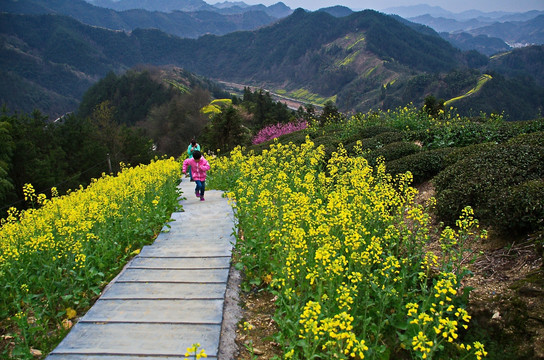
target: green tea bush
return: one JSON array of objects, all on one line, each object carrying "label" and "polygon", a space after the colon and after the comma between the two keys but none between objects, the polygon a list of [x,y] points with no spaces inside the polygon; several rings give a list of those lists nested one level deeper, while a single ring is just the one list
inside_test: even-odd
[{"label": "green tea bush", "polygon": [[371,151],[377,149],[394,142],[399,142],[403,140],[403,132],[393,131],[389,131],[381,133],[371,138],[360,138],[360,136],[353,136],[344,141],[343,142],[345,147],[349,154],[356,155],[355,148],[357,144],[357,141],[361,141],[362,145],[361,150],[365,151],[369,150]]},{"label": "green tea bush", "polygon": [[362,128],[359,132],[359,137],[363,139],[368,138],[372,138],[380,134],[390,132],[398,132],[398,130],[391,127],[375,125],[376,126],[370,126]]},{"label": "green tea bush", "polygon": [[453,149],[445,158],[444,163],[446,167],[452,165],[461,160],[466,159],[473,156],[477,156],[480,152],[484,151],[488,151],[497,146],[497,144],[493,143],[483,143],[479,144],[475,144],[463,147],[457,148],[450,148]]},{"label": "green tea bush", "polygon": [[[479,152],[477,156],[472,156],[458,161],[447,168],[434,178],[437,195],[437,212],[440,218],[447,223],[453,224],[461,209],[468,205],[474,209],[475,215],[485,225],[493,225],[504,231],[516,230],[517,224],[524,222],[524,218],[529,212],[501,214],[500,205],[510,206],[507,198],[513,187],[535,180],[541,180],[544,176],[544,147],[517,144],[502,144]],[[544,198],[537,198],[533,201],[544,202]],[[536,189],[532,195],[539,194]]]},{"label": "green tea bush", "polygon": [[330,158],[333,152],[337,151],[340,140],[336,135],[332,134],[328,135],[326,135],[315,138],[313,141],[316,147],[323,145],[324,147],[325,154],[325,158],[328,159]]},{"label": "green tea bush", "polygon": [[509,187],[502,197],[499,198],[497,202],[493,204],[496,216],[494,220],[494,224],[498,229],[521,234],[522,233],[533,232],[544,228],[544,180],[538,179],[525,182],[515,186]]},{"label": "green tea bush", "polygon": [[542,131],[544,121],[540,120],[513,122],[509,122],[497,119],[481,120],[473,120],[465,119],[450,123],[436,123],[430,128],[413,131],[407,134],[407,139],[420,141],[425,148],[462,147],[468,146],[474,144],[490,142],[502,143],[521,134],[530,133],[538,131]]},{"label": "green tea bush", "polygon": [[388,144],[382,147],[372,151],[364,156],[368,161],[371,166],[375,166],[377,158],[381,157],[385,158],[386,162],[398,159],[418,152],[422,149],[414,143],[403,141]]},{"label": "green tea bush", "polygon": [[446,167],[444,159],[455,150],[451,148],[444,148],[442,149],[436,149],[427,151],[423,151],[390,161],[386,163],[387,171],[393,175],[404,173],[408,171],[412,172],[414,185],[420,184],[431,179]]},{"label": "green tea bush", "polygon": [[403,138],[403,134],[400,132],[395,131],[391,131],[389,132],[385,132],[377,135],[372,138],[377,142],[382,145],[386,145],[395,142],[399,142],[404,140]]},{"label": "green tea bush", "polygon": [[544,118],[528,121],[504,122],[493,132],[492,136],[490,136],[490,140],[495,142],[500,143],[507,141],[520,135],[527,134],[544,131]]},{"label": "green tea bush", "polygon": [[544,145],[544,131],[539,131],[541,132],[536,132],[527,134],[523,134],[515,137],[509,140],[508,143],[511,144],[527,145],[534,146],[538,146],[543,147]]}]

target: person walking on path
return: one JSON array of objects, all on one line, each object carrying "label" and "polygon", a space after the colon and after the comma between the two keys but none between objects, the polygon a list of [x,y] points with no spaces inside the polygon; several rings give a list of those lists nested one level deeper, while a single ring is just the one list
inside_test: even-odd
[{"label": "person walking on path", "polygon": [[[196,141],[193,137],[188,147],[187,153],[189,158],[193,158],[194,154],[195,151],[199,151],[201,150],[200,146]],[[189,167],[189,171],[190,181],[194,181],[193,177],[192,176],[192,171],[191,167]]]},{"label": "person walking on path", "polygon": [[196,150],[193,153],[193,157],[188,159],[184,160],[182,168],[182,172],[185,174],[189,166],[192,170],[192,179],[196,182],[195,195],[200,198],[200,201],[204,201],[205,183],[207,171],[210,170],[210,166],[208,162],[202,155],[200,151]]}]

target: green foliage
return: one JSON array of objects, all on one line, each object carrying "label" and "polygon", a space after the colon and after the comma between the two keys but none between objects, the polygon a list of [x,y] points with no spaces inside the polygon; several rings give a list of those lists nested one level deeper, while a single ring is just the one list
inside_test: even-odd
[{"label": "green foliage", "polygon": [[[388,173],[399,174],[409,171],[413,174],[415,185],[430,180],[435,181],[438,200],[437,213],[442,221],[452,224],[465,206],[472,206],[483,225],[494,227],[503,231],[507,228],[520,233],[531,228],[526,224],[531,223],[534,230],[538,213],[539,192],[540,187],[531,183],[531,198],[534,202],[525,201],[525,209],[530,209],[523,215],[526,221],[501,217],[501,213],[516,213],[506,209],[513,208],[514,197],[509,197],[509,192],[522,192],[513,188],[528,181],[541,179],[542,170],[541,151],[544,138],[543,131],[544,119],[518,122],[505,121],[502,116],[481,114],[476,118],[464,118],[457,115],[452,116],[453,109],[435,118],[410,105],[393,111],[377,111],[366,114],[357,114],[339,124],[330,124],[312,131],[312,139],[317,144],[327,144],[329,151],[338,146],[337,138],[342,139],[349,154],[356,155],[362,151],[371,164],[375,164],[378,157],[384,156]],[[516,226],[516,222],[524,225]]]},{"label": "green foliage", "polygon": [[343,116],[338,110],[336,106],[333,101],[330,100],[325,103],[321,114],[319,117],[320,124],[323,125],[327,122],[338,122],[342,120]]},{"label": "green foliage", "polygon": [[247,128],[243,128],[242,118],[239,111],[231,105],[221,112],[213,116],[213,118],[203,131],[202,137],[202,142],[206,147],[212,151],[218,150],[222,153],[228,152],[235,148],[238,145],[250,144],[251,137]]},{"label": "green foliage", "polygon": [[444,111],[444,101],[443,99],[437,100],[434,96],[430,95],[425,98],[424,103],[424,107],[423,109],[431,116],[437,117],[441,113],[439,112]]},{"label": "green foliage", "polygon": [[157,152],[171,156],[179,156],[185,152],[189,143],[192,138],[198,139],[202,133],[204,128],[208,122],[208,115],[201,112],[202,107],[209,103],[209,95],[205,90],[196,89],[189,93],[179,94],[160,106],[152,108],[145,120],[139,125],[145,130],[145,134],[153,140],[156,147]]},{"label": "green foliage", "polygon": [[426,35],[418,32],[402,24],[391,17],[383,18],[379,18],[371,12],[366,12],[363,16],[367,17],[367,22],[372,25],[367,26],[367,49],[372,51],[385,59],[396,61],[419,70],[425,70],[431,72],[446,71],[455,67],[460,52],[444,40],[437,36]]},{"label": "green foliage", "polygon": [[[544,175],[544,148],[517,144],[502,144],[479,152],[473,156],[463,159],[448,167],[434,179],[437,193],[437,211],[439,216],[450,224],[454,222],[457,215],[463,207],[468,205],[473,207],[475,214],[483,224],[497,226],[504,231],[509,230],[513,231],[517,230],[518,224],[523,224],[523,216],[531,216],[528,207],[525,213],[508,213],[509,219],[505,222],[505,210],[501,209],[502,204],[507,208],[511,207],[507,199],[512,188],[534,180],[540,180]],[[535,186],[532,195],[539,195],[539,189]],[[537,197],[534,201],[544,201]],[[496,223],[500,217],[501,224]],[[518,194],[520,188],[516,188]]]},{"label": "green foliage", "polygon": [[496,145],[495,143],[487,142],[483,143],[470,145],[464,147],[456,148],[445,148],[448,149],[452,149],[452,151],[445,157],[444,161],[446,166],[452,165],[464,159],[467,159],[474,156],[478,156],[480,152],[485,151],[492,150]]},{"label": "green foliage", "polygon": [[107,100],[115,107],[115,120],[120,124],[133,125],[144,120],[153,106],[159,106],[165,103],[173,97],[177,92],[173,87],[167,86],[153,79],[152,74],[148,71],[130,71],[121,76],[117,76],[113,73],[110,73],[104,78],[90,88],[83,96],[79,110],[79,115],[83,117],[89,116],[100,103]]},{"label": "green foliage", "polygon": [[467,116],[474,116],[477,112],[492,113],[500,113],[504,112],[510,120],[529,120],[538,117],[544,107],[544,88],[536,84],[534,78],[524,77],[508,79],[496,73],[490,73],[494,77],[482,87],[477,94],[459,100],[454,103],[460,114]]},{"label": "green foliage", "polygon": [[535,78],[538,85],[544,86],[544,69],[543,65],[544,53],[544,47],[540,46],[530,46],[516,49],[515,49],[505,55],[491,57],[488,69],[495,72],[500,73],[509,78]]},{"label": "green foliage", "polygon": [[0,117],[0,136],[7,141],[0,146],[0,212],[3,217],[9,206],[24,208],[25,204],[22,200],[24,198],[23,189],[24,184],[30,183],[41,193],[50,194],[50,189],[55,186],[61,195],[70,189],[89,184],[92,178],[99,178],[103,173],[109,173],[108,153],[110,157],[113,171],[118,171],[120,162],[136,165],[149,162],[155,155],[151,150],[152,142],[139,131],[118,125],[111,120],[112,109],[105,103],[89,118],[81,118],[75,115],[68,115],[53,123],[48,122],[47,117],[37,111],[29,115],[24,114],[8,115],[5,111]]},{"label": "green foliage", "polygon": [[42,192],[68,178],[66,159],[68,155],[55,140],[53,133],[53,125],[47,126],[47,118],[37,111],[29,115],[2,115],[4,121],[9,123],[9,135],[13,142],[12,154],[7,167],[10,180],[16,190],[8,195],[3,205],[11,203],[23,198],[23,184],[31,183]]},{"label": "green foliage", "polygon": [[338,147],[340,143],[340,139],[337,135],[333,133],[334,134],[327,134],[313,139],[314,145],[317,147],[321,145],[324,145],[325,159],[329,159],[333,153],[334,152],[338,150]]},{"label": "green foliage", "polygon": [[516,185],[508,187],[498,199],[494,206],[494,212],[496,216],[493,220],[493,225],[498,229],[504,232],[513,232],[516,234],[530,233],[539,230],[544,229],[544,180],[540,179],[535,179]]},{"label": "green foliage", "polygon": [[8,198],[10,193],[15,189],[12,181],[8,175],[8,172],[11,166],[11,158],[13,154],[14,143],[10,133],[10,124],[5,120],[5,113],[6,109],[4,107],[2,116],[0,119],[0,204]]},{"label": "green foliage", "polygon": [[540,146],[540,147],[544,146],[544,131],[540,131],[538,132],[523,134],[522,134],[513,138],[508,141],[509,144],[516,144],[534,146]]},{"label": "green foliage", "polygon": [[[367,128],[370,130],[364,133],[371,134],[384,130],[386,131],[377,134],[377,135],[370,137],[363,137],[362,140],[360,135],[353,135],[348,138],[343,140],[346,149],[350,154],[354,154],[358,151],[371,151],[392,143],[402,141],[404,137],[403,133],[391,128],[383,127],[375,127]],[[360,145],[357,143],[361,141]]]},{"label": "green foliage", "polygon": [[544,127],[544,119],[539,119],[530,121],[516,122],[505,122],[502,117],[494,114],[488,117],[483,113],[477,118],[452,118],[449,123],[439,122],[430,122],[427,128],[415,131],[410,134],[410,139],[419,140],[427,148],[454,147],[462,147],[474,144],[489,142],[501,143],[521,134],[537,131],[541,131]]},{"label": "green foliage", "polygon": [[[112,108],[111,121],[118,125],[125,125],[130,128],[137,127],[143,129],[129,136],[138,134],[152,139],[159,154],[178,156],[184,152],[184,148],[193,137],[199,137],[209,118],[200,110],[210,102],[210,95],[204,88],[214,89],[215,93],[222,94],[209,83],[204,80],[181,69],[162,70],[157,68],[149,67],[137,70],[132,70],[120,76],[110,73],[86,92],[82,100],[78,115],[84,117],[92,115],[101,104],[107,101]],[[183,91],[178,90],[183,83]],[[110,153],[115,154],[115,150],[110,149]],[[145,140],[142,144],[147,144],[149,140]],[[143,152],[149,153],[144,147]],[[178,84],[173,87],[172,83]]]},{"label": "green foliage", "polygon": [[398,131],[391,127],[379,125],[372,125],[370,126],[366,126],[362,128],[358,134],[361,138],[372,138],[378,135],[384,133],[389,133]]},{"label": "green foliage", "polygon": [[374,150],[364,156],[369,162],[369,164],[373,166],[377,164],[378,158],[383,157],[387,161],[385,162],[395,160],[418,152],[422,149],[414,143],[403,141],[388,144],[380,148]]},{"label": "green foliage", "polygon": [[396,160],[386,162],[387,171],[394,175],[404,173],[409,171],[412,173],[414,185],[417,185],[430,180],[442,171],[446,167],[445,158],[454,151],[452,148],[444,148],[425,151],[423,151],[396,159]]},{"label": "green foliage", "polygon": [[287,123],[294,120],[294,112],[287,107],[284,103],[276,101],[271,97],[270,93],[265,91],[262,89],[257,89],[252,92],[250,88],[246,87],[244,90],[243,96],[240,105],[250,113],[252,117],[245,125],[249,127],[255,132],[269,125],[274,125],[280,123]]},{"label": "green foliage", "polygon": [[370,139],[363,139],[363,149],[372,149],[379,148],[392,143],[397,142],[401,142],[403,139],[403,135],[401,132],[393,131],[381,133],[375,136]]}]

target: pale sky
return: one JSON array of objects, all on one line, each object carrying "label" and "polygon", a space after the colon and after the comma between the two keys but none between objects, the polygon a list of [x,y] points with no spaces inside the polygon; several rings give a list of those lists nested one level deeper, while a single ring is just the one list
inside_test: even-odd
[{"label": "pale sky", "polygon": [[[432,6],[437,6],[455,13],[473,9],[488,12],[494,11],[517,12],[523,12],[533,10],[544,10],[544,0],[458,0],[454,1],[450,0],[355,0],[301,0],[297,1],[293,0],[282,0],[289,7],[295,9],[300,7],[309,10],[316,10],[320,8],[328,7],[338,5],[342,5],[357,11],[365,9],[374,9],[380,11],[387,8],[413,5],[417,5],[425,3]],[[257,4],[272,5],[280,1],[280,0],[242,0],[247,4],[253,5]],[[210,3],[222,2],[222,0],[216,1],[206,1]]]}]

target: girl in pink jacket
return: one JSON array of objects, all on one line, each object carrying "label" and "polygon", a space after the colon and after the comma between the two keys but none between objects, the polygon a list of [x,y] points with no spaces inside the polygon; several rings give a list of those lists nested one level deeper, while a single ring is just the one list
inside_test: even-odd
[{"label": "girl in pink jacket", "polygon": [[206,177],[206,173],[210,168],[208,161],[203,157],[200,151],[193,151],[193,158],[188,158],[183,162],[182,171],[185,174],[189,165],[192,172],[192,177],[196,184],[195,193],[196,197],[200,197],[200,201],[204,201],[205,183]]}]

